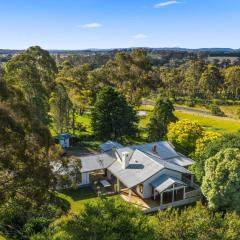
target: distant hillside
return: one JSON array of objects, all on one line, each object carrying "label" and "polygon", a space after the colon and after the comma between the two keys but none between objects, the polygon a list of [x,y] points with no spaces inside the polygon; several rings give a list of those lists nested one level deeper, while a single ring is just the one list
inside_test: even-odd
[{"label": "distant hillside", "polygon": [[[240,54],[240,49],[222,48],[201,48],[197,49],[179,48],[146,48],[144,47],[140,49],[144,49],[149,52],[160,52],[164,51],[177,52],[185,52],[202,53],[202,52],[211,54],[221,55],[225,55],[229,54],[232,55],[236,54]],[[76,50],[60,50],[62,49],[56,50],[50,50],[48,51],[52,54],[68,54],[73,55],[71,54],[80,55],[94,55],[95,53],[100,54],[106,54],[119,51],[131,51],[137,48],[117,48],[115,49],[96,49]],[[10,55],[18,53],[24,51],[22,50],[4,49],[0,49],[0,54],[10,54]]]}]

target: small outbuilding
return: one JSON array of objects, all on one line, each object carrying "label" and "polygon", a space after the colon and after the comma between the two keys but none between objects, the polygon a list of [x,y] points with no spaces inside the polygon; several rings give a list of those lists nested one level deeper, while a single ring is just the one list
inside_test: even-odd
[{"label": "small outbuilding", "polygon": [[72,145],[73,141],[73,136],[71,134],[65,133],[63,133],[59,135],[55,138],[57,142],[58,143],[64,148],[68,148]]}]

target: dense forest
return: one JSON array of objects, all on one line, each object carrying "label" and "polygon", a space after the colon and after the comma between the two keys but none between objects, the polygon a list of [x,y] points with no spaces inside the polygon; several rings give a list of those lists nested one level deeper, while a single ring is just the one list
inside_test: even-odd
[{"label": "dense forest", "polygon": [[[69,56],[62,59],[38,47],[32,47],[8,59],[0,68],[0,232],[9,239],[31,239],[35,240],[50,239],[158,239],[201,239],[224,239],[235,240],[239,239],[240,213],[239,194],[240,174],[240,133],[228,134],[220,134],[206,131],[195,121],[183,120],[179,121],[173,113],[175,103],[186,102],[193,106],[196,102],[206,105],[213,102],[230,103],[240,103],[240,62],[218,61],[211,63],[205,61],[196,54],[183,58],[179,61],[166,61],[154,60],[148,52],[142,49],[136,49],[132,51],[117,51],[107,56],[96,55],[87,57]],[[148,141],[167,139],[172,142],[178,150],[193,158],[196,162],[192,169],[204,195],[203,203],[183,209],[162,211],[152,216],[146,216],[138,209],[116,199],[99,198],[94,204],[89,203],[79,214],[69,212],[70,204],[56,193],[56,180],[60,176],[52,170],[52,162],[61,161],[64,166],[68,166],[69,158],[65,157],[61,148],[55,144],[51,132],[59,133],[70,132],[74,135],[82,130],[82,125],[76,120],[86,112],[90,114],[93,131],[92,139],[101,141],[109,139],[134,142],[139,141],[137,109],[144,100],[155,100],[156,104],[148,126]],[[80,165],[74,171],[79,171]]]}]

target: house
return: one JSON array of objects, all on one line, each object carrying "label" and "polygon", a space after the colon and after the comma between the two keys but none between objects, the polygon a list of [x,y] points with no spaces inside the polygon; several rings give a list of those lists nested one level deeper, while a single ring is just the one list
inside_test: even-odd
[{"label": "house", "polygon": [[72,139],[73,139],[72,135],[71,135],[67,133],[64,133],[60,134],[55,138],[58,143],[64,148],[69,148],[72,144]]},{"label": "house", "polygon": [[87,185],[93,183],[96,179],[96,173],[102,172],[104,177],[110,182],[113,183],[115,189],[118,193],[123,188],[128,190],[128,198],[130,199],[133,193],[143,200],[151,200],[158,204],[148,211],[154,211],[158,209],[163,209],[168,207],[185,205],[186,204],[193,203],[201,199],[201,193],[198,186],[194,182],[194,176],[187,168],[194,163],[194,161],[178,152],[174,148],[169,142],[165,141],[129,146],[123,146],[117,142],[108,141],[100,146],[101,152],[100,154],[90,155],[80,157],[81,161],[81,179],[82,177],[81,185]]}]

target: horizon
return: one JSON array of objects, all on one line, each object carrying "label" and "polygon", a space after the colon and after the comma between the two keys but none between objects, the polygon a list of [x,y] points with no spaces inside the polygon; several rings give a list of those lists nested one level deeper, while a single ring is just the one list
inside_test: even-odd
[{"label": "horizon", "polygon": [[39,47],[48,51],[99,51],[110,50],[127,49],[153,49],[168,50],[172,50],[176,49],[183,50],[200,50],[207,49],[212,50],[217,49],[222,50],[227,49],[235,51],[239,51],[240,50],[240,46],[239,48],[223,47],[202,47],[196,48],[178,47],[141,47],[143,46],[135,47],[126,47],[120,48],[122,47],[110,48],[93,48],[75,49],[52,49],[42,48],[43,47],[38,45],[34,45],[26,48],[19,49],[15,48],[0,48],[0,50],[19,51],[24,51],[31,47],[39,46]]},{"label": "horizon", "polygon": [[239,15],[240,9],[240,2],[237,0],[214,0],[210,1],[204,0],[199,1],[193,0],[181,0],[177,1],[159,0],[134,0],[130,2],[126,0],[118,1],[114,1],[107,0],[103,1],[95,0],[53,0],[50,2],[46,0],[39,2],[32,0],[21,0],[23,1],[11,0],[7,1],[0,0],[1,11],[0,20],[0,24],[2,35],[0,39],[0,49],[7,49],[22,50],[32,46],[38,45],[45,49],[54,50],[73,50],[135,48],[185,48],[189,49],[212,48],[225,48],[240,49],[238,41],[240,34],[237,30],[240,23]]}]

